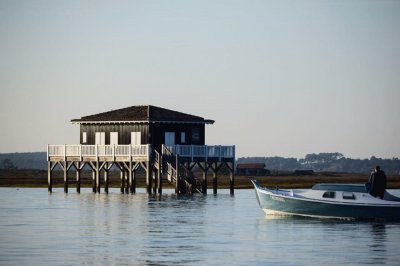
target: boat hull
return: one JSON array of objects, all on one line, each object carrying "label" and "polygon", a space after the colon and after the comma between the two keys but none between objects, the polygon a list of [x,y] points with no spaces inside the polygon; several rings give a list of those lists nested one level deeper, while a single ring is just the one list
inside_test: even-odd
[{"label": "boat hull", "polygon": [[385,206],[357,205],[346,203],[338,203],[317,201],[315,200],[301,199],[288,196],[279,195],[272,192],[274,190],[266,190],[256,187],[256,194],[259,205],[267,215],[296,215],[312,217],[348,219],[392,219],[396,220],[400,219],[400,206]]}]

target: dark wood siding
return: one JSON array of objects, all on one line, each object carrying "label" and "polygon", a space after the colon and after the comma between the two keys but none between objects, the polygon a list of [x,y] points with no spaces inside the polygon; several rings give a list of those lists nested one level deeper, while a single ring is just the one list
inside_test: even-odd
[{"label": "dark wood siding", "polygon": [[[168,123],[155,123],[145,124],[140,123],[136,124],[81,124],[80,129],[80,144],[95,145],[95,132],[105,132],[105,144],[110,145],[110,132],[118,132],[118,144],[124,145],[125,144],[131,144],[131,132],[141,132],[141,140],[142,144],[152,144],[154,148],[160,151],[162,144],[165,144],[165,132],[175,132],[175,143],[185,145],[205,145],[205,124]],[[87,142],[83,144],[83,132],[86,132],[87,136]],[[181,132],[185,132],[185,141],[183,144],[181,137]]]},{"label": "dark wood siding", "polygon": [[[148,124],[81,124],[80,129],[80,144],[86,144],[91,145],[95,144],[95,132],[105,132],[105,144],[108,145],[110,144],[110,132],[118,132],[118,144],[124,145],[127,144],[131,144],[131,132],[141,132],[141,140],[142,144],[149,144],[149,128]],[[87,136],[87,143],[82,143],[83,139],[83,132],[86,132]]]}]

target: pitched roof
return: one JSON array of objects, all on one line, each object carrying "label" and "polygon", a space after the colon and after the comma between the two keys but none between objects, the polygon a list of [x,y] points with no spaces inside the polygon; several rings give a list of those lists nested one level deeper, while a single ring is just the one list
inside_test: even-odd
[{"label": "pitched roof", "polygon": [[264,169],[265,167],[265,163],[242,163],[237,165],[237,169]]},{"label": "pitched roof", "polygon": [[139,106],[134,106],[87,116],[85,116],[79,119],[72,119],[71,122],[76,123],[116,122],[124,123],[129,122],[168,122],[191,123],[197,123],[212,124],[215,122],[212,120],[205,119],[201,117],[183,113],[150,105],[141,105]]}]

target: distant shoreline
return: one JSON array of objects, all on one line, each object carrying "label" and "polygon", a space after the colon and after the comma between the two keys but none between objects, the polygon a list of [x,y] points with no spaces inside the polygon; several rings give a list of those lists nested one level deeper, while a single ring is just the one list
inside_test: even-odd
[{"label": "distant shoreline", "polygon": [[[314,173],[316,174],[303,176],[297,175],[283,175],[261,176],[235,176],[235,189],[246,189],[253,188],[250,180],[254,178],[258,180],[262,185],[268,187],[295,188],[309,188],[318,183],[367,183],[369,175],[363,174],[341,173]],[[47,170],[0,170],[0,187],[47,187]],[[390,189],[400,189],[400,175],[388,175],[388,183],[387,187]],[[84,171],[81,178],[81,187],[92,187],[92,176],[90,171]],[[110,187],[116,188],[120,187],[120,179],[119,172],[111,172],[109,176],[110,183]],[[63,187],[63,173],[60,171],[54,171],[53,187]],[[229,188],[229,176],[220,175],[218,178],[218,188],[222,189]],[[146,187],[144,174],[139,174],[137,180],[137,187],[142,188]],[[74,173],[69,173],[69,186],[72,190],[76,184]],[[163,181],[163,187],[170,188],[174,186],[167,181]],[[208,176],[208,188],[212,188],[212,175]]]}]

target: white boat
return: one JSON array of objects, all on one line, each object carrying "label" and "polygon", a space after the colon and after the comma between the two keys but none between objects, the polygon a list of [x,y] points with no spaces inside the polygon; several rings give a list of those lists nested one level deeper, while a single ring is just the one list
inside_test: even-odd
[{"label": "white boat", "polygon": [[400,220],[400,198],[394,196],[386,191],[383,198],[384,199],[376,198],[369,194],[364,184],[316,184],[310,189],[270,189],[261,187],[256,180],[252,180],[255,189],[258,202],[260,206],[267,215],[295,215],[311,217],[347,219],[377,219]]}]

